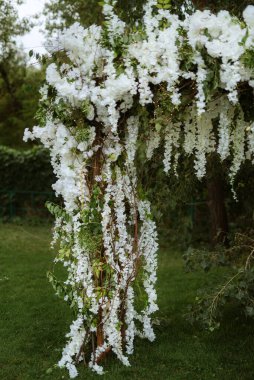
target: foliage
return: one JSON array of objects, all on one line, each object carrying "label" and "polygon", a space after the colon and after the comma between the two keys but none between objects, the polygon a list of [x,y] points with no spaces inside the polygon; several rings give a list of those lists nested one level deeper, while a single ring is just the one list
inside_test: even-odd
[{"label": "foliage", "polygon": [[39,146],[26,151],[16,150],[2,146],[0,146],[0,170],[1,184],[0,186],[1,190],[22,190],[27,191],[31,190],[38,191],[50,191],[54,178],[50,163],[50,159],[47,151]]},{"label": "foliage", "polygon": [[252,2],[247,0],[243,0],[239,2],[238,0],[193,0],[194,5],[197,9],[201,9],[203,10],[204,8],[209,9],[213,12],[217,12],[223,9],[227,10],[238,17],[242,15],[242,11],[250,4],[252,4]]},{"label": "foliage", "polygon": [[[53,191],[51,187],[54,181],[54,176],[51,167],[48,152],[40,147],[35,147],[25,151],[15,150],[0,145],[0,176],[1,180],[0,189],[1,214],[5,216],[9,216],[10,201],[13,207],[18,208],[24,208],[31,195],[23,194],[25,192],[38,192],[40,193]],[[36,203],[43,204],[45,201],[45,195],[41,194],[36,196]],[[11,201],[10,199],[10,193],[13,193]]]},{"label": "foliage", "polygon": [[39,88],[42,82],[43,73],[37,69],[34,69],[25,65],[24,58],[17,56],[17,59],[6,66],[6,79],[8,82],[9,89],[6,88],[1,78],[0,79],[0,85],[2,88],[2,95],[0,95],[0,112],[2,116],[0,123],[0,144],[15,148],[20,148],[25,147],[22,138],[25,128],[33,126],[35,122],[34,115],[36,111],[39,98]]},{"label": "foliage", "polygon": [[18,15],[17,6],[23,3],[23,0],[14,0],[11,2],[4,0],[0,0],[0,20],[1,24],[0,37],[0,44],[1,48],[0,49],[1,59],[6,58],[8,54],[11,54],[11,50],[15,47],[15,37],[22,35],[30,29],[32,23],[27,19],[22,19],[21,21]]},{"label": "foliage", "polygon": [[230,272],[222,284],[206,287],[199,291],[194,305],[189,307],[189,311],[188,318],[192,323],[196,321],[200,323],[211,331],[220,327],[221,321],[226,309],[231,305],[239,309],[238,314],[244,312],[246,317],[254,318],[254,268],[253,263],[254,245],[253,234],[249,236],[237,234],[235,240],[235,245],[226,250],[222,248],[213,253],[207,251],[191,250],[184,255],[185,260],[188,270],[192,270],[200,268],[207,271],[214,267],[227,265],[231,268]]},{"label": "foliage", "polygon": [[[101,7],[104,3],[103,1],[91,0],[92,1],[80,0],[64,0],[60,1],[52,0],[45,5],[44,12],[47,18],[47,23],[46,28],[50,34],[59,29],[63,29],[65,27],[69,27],[76,21],[86,27],[95,23],[100,25],[103,21]],[[228,10],[238,16],[241,16],[243,10],[250,2],[247,0],[242,1],[220,0],[211,1],[209,0],[194,0],[193,2],[190,0],[159,0],[157,6],[158,8],[165,9],[169,9],[173,12],[182,14],[181,13],[183,9],[191,13],[196,9],[202,9],[207,8],[214,12],[217,12],[223,8]],[[143,7],[146,1],[144,0],[119,0],[117,4],[117,12],[127,23],[132,23],[143,16]]]},{"label": "foliage", "polygon": [[[70,27],[74,22],[78,22],[83,26],[87,27],[95,23],[98,24],[102,24],[103,20],[101,9],[104,3],[103,1],[91,0],[90,1],[84,0],[64,0],[60,1],[56,0],[52,0],[45,5],[44,12],[47,18],[47,23],[46,28],[50,34],[59,29],[63,29],[65,27]],[[126,21],[130,23],[142,15],[142,8],[145,2],[144,0],[127,0],[129,1],[120,0],[117,5],[117,10]]]},{"label": "foliage", "polygon": [[100,6],[98,5],[98,1],[93,0],[88,2],[89,1],[81,1],[77,0],[73,1],[69,0],[61,1],[52,0],[45,5],[44,12],[47,18],[47,23],[46,27],[49,32],[59,29],[63,29],[64,27],[68,27],[72,25],[75,21],[81,22],[83,26],[88,26],[99,21],[100,16],[99,15]]},{"label": "foliage", "polygon": [[0,125],[0,144],[14,147],[18,147],[22,146],[22,136],[26,127],[32,127],[34,123],[33,117],[36,109],[39,97],[39,87],[41,86],[43,74],[40,70],[28,66],[24,53],[17,48],[16,37],[22,35],[30,29],[32,25],[31,21],[26,19],[20,20],[18,16],[17,7],[23,1],[11,1],[1,0],[0,3],[0,93],[0,112],[1,116]]},{"label": "foliage", "polygon": [[207,249],[197,249],[190,247],[187,250],[184,254],[183,257],[185,264],[186,271],[189,272],[200,269],[200,268],[206,272],[215,267],[229,265],[229,262],[225,253],[225,248],[222,246],[218,246],[216,251],[214,252]]}]

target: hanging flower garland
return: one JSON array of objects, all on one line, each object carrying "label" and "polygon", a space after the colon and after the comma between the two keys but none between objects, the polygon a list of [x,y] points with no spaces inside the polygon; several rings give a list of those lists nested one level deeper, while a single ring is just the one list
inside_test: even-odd
[{"label": "hanging flower garland", "polygon": [[[156,290],[157,251],[158,247],[156,227],[151,214],[150,204],[142,192],[136,169],[139,163],[137,153],[140,143],[146,141],[148,161],[159,145],[165,142],[163,163],[167,174],[173,164],[176,173],[179,154],[194,155],[195,168],[198,178],[205,176],[207,155],[216,151],[223,160],[232,156],[230,175],[231,182],[245,159],[253,159],[254,147],[254,124],[245,120],[244,113],[238,100],[238,92],[242,85],[254,88],[254,6],[248,6],[243,13],[244,23],[223,10],[216,15],[206,11],[197,11],[181,20],[177,15],[171,14],[167,2],[158,5],[156,0],[149,0],[145,6],[143,19],[130,29],[114,12],[115,1],[106,0],[103,7],[105,22],[103,27],[93,26],[85,29],[77,23],[64,31],[57,41],[52,41],[50,51],[53,61],[47,68],[46,83],[41,90],[41,101],[38,116],[39,124],[31,132],[26,129],[24,139],[39,139],[50,152],[52,165],[58,180],[53,187],[57,195],[63,198],[64,207],[48,204],[48,208],[56,216],[53,243],[59,242],[60,248],[55,263],[60,262],[67,268],[68,277],[62,284],[50,273],[49,278],[56,290],[76,312],[59,365],[68,369],[71,378],[77,377],[76,363],[88,360],[88,366],[99,374],[103,374],[102,359],[111,350],[123,364],[129,365],[128,355],[132,354],[135,335],[154,341],[155,337],[151,315],[158,309]],[[137,302],[137,287],[143,289],[143,302]]]}]

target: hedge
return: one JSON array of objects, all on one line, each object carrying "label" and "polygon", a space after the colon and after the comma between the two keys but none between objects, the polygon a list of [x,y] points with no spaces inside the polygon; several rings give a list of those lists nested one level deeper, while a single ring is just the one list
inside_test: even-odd
[{"label": "hedge", "polygon": [[49,154],[46,150],[40,147],[35,147],[28,150],[15,150],[4,146],[0,146],[0,208],[1,214],[6,216],[11,213],[16,215],[20,210],[36,209],[35,211],[39,209],[44,210],[44,203],[47,198],[51,198],[52,188],[52,183],[56,181],[51,167]]}]

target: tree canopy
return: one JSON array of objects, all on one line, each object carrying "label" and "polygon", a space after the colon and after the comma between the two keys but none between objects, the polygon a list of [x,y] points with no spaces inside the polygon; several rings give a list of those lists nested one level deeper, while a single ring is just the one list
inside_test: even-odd
[{"label": "tree canopy", "polygon": [[32,26],[32,21],[25,19],[20,19],[18,15],[17,7],[23,1],[11,1],[1,0],[0,4],[0,80],[0,143],[6,145],[14,147],[18,146],[22,146],[22,137],[25,127],[34,125],[34,115],[36,110],[39,97],[39,89],[42,79],[42,73],[37,69],[29,66],[24,52],[17,47],[17,37],[22,35],[29,31]]}]

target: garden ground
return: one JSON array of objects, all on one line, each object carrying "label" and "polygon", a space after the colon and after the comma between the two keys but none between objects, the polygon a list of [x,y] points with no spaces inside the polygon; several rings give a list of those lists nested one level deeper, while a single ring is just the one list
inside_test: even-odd
[{"label": "garden ground", "polygon": [[[254,324],[244,319],[238,320],[231,314],[227,315],[220,330],[212,333],[201,330],[198,326],[192,328],[184,318],[187,305],[194,300],[197,289],[222,274],[219,270],[208,275],[201,273],[185,274],[180,253],[163,247],[159,257],[159,274],[158,289],[160,310],[157,315],[160,323],[156,328],[157,340],[153,343],[137,340],[135,353],[131,359],[132,367],[127,368],[123,366],[114,358],[108,358],[105,364],[106,374],[101,377],[81,368],[79,379],[93,379],[118,380],[122,379],[141,380],[208,380],[212,379],[225,380],[254,380]],[[49,248],[50,232],[49,227],[37,227],[0,224],[0,380],[32,380],[39,379],[52,380],[69,379],[66,370],[55,369],[54,364],[59,360],[72,315],[67,305],[56,297],[45,275],[52,265],[53,253]]]}]

